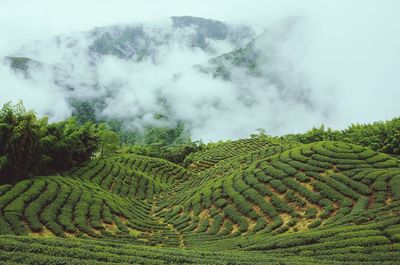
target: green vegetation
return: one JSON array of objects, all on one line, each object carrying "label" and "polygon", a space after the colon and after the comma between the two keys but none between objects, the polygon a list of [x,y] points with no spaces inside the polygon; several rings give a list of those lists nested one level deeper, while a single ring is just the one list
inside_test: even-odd
[{"label": "green vegetation", "polygon": [[377,122],[370,124],[354,124],[342,131],[337,130],[333,130],[329,128],[325,129],[323,125],[319,128],[315,128],[303,134],[297,134],[285,136],[285,138],[303,143],[309,143],[321,141],[339,141],[356,144],[371,148],[372,150],[386,153],[394,155],[400,155],[400,118],[395,118],[391,120],[383,122]]},{"label": "green vegetation", "polygon": [[[161,158],[169,153],[147,155],[143,150],[162,150],[151,147],[141,150],[136,146],[121,145],[119,133],[111,131],[109,125],[80,124],[74,119],[50,125],[46,120],[38,120],[32,112],[26,112],[21,104],[15,106],[7,105],[0,111],[1,177],[12,180],[9,184],[0,185],[0,260],[2,264],[397,264],[400,258],[400,160],[396,157],[350,142],[353,138],[324,140],[337,132],[318,128],[304,135],[271,137],[262,133],[242,140],[213,143],[207,145],[188,142],[193,148],[182,154],[175,162],[173,157],[168,160]],[[359,127],[379,135],[383,123]],[[385,123],[387,136],[396,135],[396,126],[388,125],[397,120]],[[367,143],[385,143],[385,138],[378,138]],[[164,145],[163,148],[170,148],[175,145]]]},{"label": "green vegetation", "polygon": [[47,118],[38,119],[34,112],[25,110],[21,102],[13,106],[9,103],[5,105],[0,111],[0,183],[11,182],[36,175],[51,174],[64,171],[72,167],[89,160],[94,154],[102,142],[102,152],[110,152],[110,148],[107,136],[107,131],[103,126],[100,131],[97,126],[89,122],[80,126],[74,118],[64,121],[56,123],[48,123]]},{"label": "green vegetation", "polygon": [[[123,152],[127,153],[144,155],[154,157],[162,158],[174,163],[181,164],[190,153],[201,150],[205,145],[200,142],[192,142],[183,123],[179,122],[172,126],[146,126],[142,129],[128,128],[123,120],[111,119],[96,119],[96,109],[100,109],[104,102],[98,101],[84,101],[74,100],[70,103],[74,109],[72,114],[80,126],[88,122],[97,124],[107,129],[107,133],[102,133],[103,142],[108,142],[106,144],[110,150],[104,152],[112,153],[118,145],[123,145]],[[161,115],[157,115],[156,119],[161,121],[167,118]]]},{"label": "green vegetation", "polygon": [[7,62],[13,70],[17,71],[24,74],[26,76],[30,75],[29,74],[29,68],[32,67],[38,67],[43,66],[43,64],[30,58],[24,57],[7,56],[7,57],[4,58],[5,62]]}]

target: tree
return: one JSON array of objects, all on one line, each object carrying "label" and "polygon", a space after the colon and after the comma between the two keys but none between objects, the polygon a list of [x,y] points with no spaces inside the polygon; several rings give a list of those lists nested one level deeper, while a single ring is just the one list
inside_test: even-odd
[{"label": "tree", "polygon": [[120,147],[120,140],[119,135],[115,132],[108,129],[106,124],[104,123],[103,123],[99,125],[100,137],[101,137],[100,150],[100,158],[104,158],[116,152]]},{"label": "tree", "polygon": [[74,109],[72,115],[72,116],[76,117],[78,123],[82,125],[86,123],[87,122],[96,123],[97,120],[96,115],[95,104],[91,102],[75,100],[71,102],[71,104]]},{"label": "tree", "polygon": [[5,104],[0,113],[0,155],[1,159],[0,176],[3,179],[9,179],[11,178],[20,179],[30,173],[32,168],[36,167],[36,163],[40,157],[38,151],[40,135],[40,128],[35,115],[33,112],[27,112],[21,102],[20,102],[13,106],[9,103]]},{"label": "tree", "polygon": [[371,124],[353,124],[346,129],[342,130],[333,130],[329,128],[326,131],[323,125],[319,128],[315,128],[303,134],[292,134],[282,137],[287,140],[297,141],[303,143],[310,143],[320,141],[340,141],[364,146],[376,151],[383,152],[393,155],[400,155],[400,118],[395,118],[391,120],[383,122],[375,122]]},{"label": "tree", "polygon": [[83,125],[79,125],[75,118],[71,118],[68,120],[56,123],[49,124],[47,118],[37,119],[35,113],[26,111],[21,101],[13,107],[10,102],[4,106],[0,111],[0,180],[3,182],[10,182],[40,174],[48,174],[66,170],[78,164],[89,160],[99,147],[100,139],[99,131],[95,124],[88,122]]}]

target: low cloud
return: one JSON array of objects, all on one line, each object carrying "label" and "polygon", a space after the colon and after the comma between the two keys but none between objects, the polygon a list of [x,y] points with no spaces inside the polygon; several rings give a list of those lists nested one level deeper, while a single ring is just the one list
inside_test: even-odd
[{"label": "low cloud", "polygon": [[[41,115],[48,115],[55,121],[71,115],[68,99],[77,98],[84,100],[104,99],[104,107],[97,112],[102,117],[123,119],[128,128],[140,128],[148,124],[172,126],[181,121],[186,123],[193,139],[208,141],[245,137],[262,127],[270,134],[277,135],[304,131],[322,123],[340,129],[352,123],[389,119],[400,114],[400,106],[397,102],[400,95],[400,77],[396,72],[400,64],[400,22],[396,13],[397,2],[386,2],[378,5],[371,1],[348,3],[317,5],[289,5],[263,21],[254,23],[249,15],[248,21],[257,32],[268,31],[255,40],[254,47],[258,51],[257,66],[262,74],[254,75],[244,68],[227,63],[232,79],[215,78],[212,74],[199,71],[194,65],[210,66],[209,59],[234,49],[236,44],[228,41],[206,40],[209,48],[205,49],[191,46],[190,41],[195,33],[193,28],[173,30],[171,24],[165,20],[145,27],[145,35],[160,38],[160,44],[155,46],[151,55],[138,61],[122,59],[111,55],[95,58],[87,51],[93,40],[85,34],[76,33],[63,37],[26,45],[23,50],[16,50],[16,55],[29,56],[50,66],[44,69],[34,69],[28,80],[5,65],[0,65],[0,79],[1,103],[23,99],[26,106],[35,109]],[[169,118],[164,120],[155,119],[155,114],[161,114]],[[290,27],[281,21],[296,20]],[[55,72],[60,83],[54,83]],[[278,20],[271,24],[271,17]],[[170,38],[163,43],[166,34]],[[231,21],[239,21],[237,16]]]},{"label": "low cloud", "polygon": [[71,113],[71,109],[66,99],[65,91],[61,88],[53,84],[50,72],[43,71],[43,69],[32,69],[32,74],[31,78],[27,78],[21,73],[16,72],[10,68],[8,64],[4,63],[0,64],[0,89],[1,93],[0,102],[2,104],[9,102],[15,103],[23,99],[24,104],[29,110],[31,109],[35,110],[40,117],[48,116],[52,122],[67,118]]}]

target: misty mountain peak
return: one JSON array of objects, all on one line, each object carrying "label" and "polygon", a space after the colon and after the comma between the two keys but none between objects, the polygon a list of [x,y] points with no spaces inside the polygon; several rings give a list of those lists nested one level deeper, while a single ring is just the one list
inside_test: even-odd
[{"label": "misty mountain peak", "polygon": [[200,36],[200,37],[207,38],[223,40],[227,37],[230,31],[228,25],[222,22],[217,20],[207,19],[199,17],[185,16],[178,16],[180,17],[173,16],[171,18],[173,22],[174,27],[180,28],[191,27],[196,27]]}]

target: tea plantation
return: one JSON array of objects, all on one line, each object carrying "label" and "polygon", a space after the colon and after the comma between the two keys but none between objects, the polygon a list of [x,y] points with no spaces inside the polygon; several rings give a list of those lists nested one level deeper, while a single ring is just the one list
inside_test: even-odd
[{"label": "tea plantation", "polygon": [[218,144],[188,156],[181,166],[162,159],[133,154],[116,154],[103,159],[94,159],[85,164],[57,175],[35,177],[0,186],[0,264],[400,264],[400,160],[396,157],[374,151],[365,147],[337,141],[325,141],[306,144],[261,136]]}]

